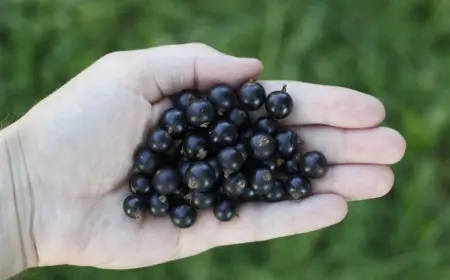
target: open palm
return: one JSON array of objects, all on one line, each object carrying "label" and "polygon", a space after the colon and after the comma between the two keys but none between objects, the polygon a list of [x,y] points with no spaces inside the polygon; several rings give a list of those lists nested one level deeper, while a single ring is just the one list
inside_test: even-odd
[{"label": "open palm", "polygon": [[205,89],[220,81],[236,87],[248,79],[257,79],[263,68],[258,60],[231,57],[202,44],[188,44],[161,47],[143,50],[113,53],[102,58],[34,107],[18,123],[20,128],[19,139],[25,158],[33,201],[33,230],[40,266],[62,264],[81,265],[119,269],[142,267],[196,254],[217,246],[263,240],[315,230],[337,223],[345,217],[347,210],[346,200],[358,200],[378,197],[387,193],[393,185],[394,177],[389,165],[401,160],[405,149],[405,142],[398,132],[377,126],[385,117],[383,105],[371,96],[348,89],[289,81],[261,81],[268,91],[281,89],[282,84],[287,84],[288,90],[294,99],[294,111],[283,123],[295,128],[309,149],[321,149],[333,165],[325,178],[313,182],[313,196],[300,202],[287,201],[268,205],[246,205],[241,208],[239,217],[227,223],[218,222],[210,211],[200,213],[196,225],[183,231],[173,226],[170,219],[147,217],[140,221],[131,220],[123,213],[122,202],[129,192],[126,180],[135,150],[143,141],[149,130],[154,127],[159,116],[170,104],[164,97],[186,88]]}]

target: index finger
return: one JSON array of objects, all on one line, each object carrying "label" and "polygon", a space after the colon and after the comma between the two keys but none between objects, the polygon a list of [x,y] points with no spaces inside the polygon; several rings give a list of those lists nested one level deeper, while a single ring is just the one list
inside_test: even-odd
[{"label": "index finger", "polygon": [[379,100],[372,96],[358,91],[346,88],[334,86],[321,85],[292,81],[260,81],[269,95],[271,91],[281,90],[284,84],[287,85],[287,91],[292,97],[294,104],[293,111],[286,119],[282,120],[283,124],[288,125],[302,125],[319,124],[345,128],[367,128],[376,126],[384,120],[385,116],[385,109],[383,105]]}]

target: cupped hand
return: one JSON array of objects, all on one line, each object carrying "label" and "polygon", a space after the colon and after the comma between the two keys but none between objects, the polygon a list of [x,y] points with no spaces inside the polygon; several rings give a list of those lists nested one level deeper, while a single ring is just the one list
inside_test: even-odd
[{"label": "cupped hand", "polygon": [[177,229],[168,218],[159,219],[147,216],[141,221],[130,220],[123,212],[122,203],[129,191],[126,180],[135,150],[144,140],[149,130],[155,126],[159,116],[170,104],[165,97],[187,88],[203,90],[219,82],[237,86],[250,79],[258,79],[263,67],[258,60],[232,57],[202,44],[164,46],[142,50],[117,52],[106,55],[34,107],[18,122],[20,146],[24,154],[32,199],[32,234],[41,266],[64,264],[120,269],[143,267],[197,254],[214,247],[230,244],[259,241],[316,230],[341,222],[347,212],[347,201],[376,198],[387,194],[394,182],[394,175],[388,165],[398,162],[405,152],[405,141],[399,133],[389,128],[378,126],[385,116],[384,106],[375,97],[345,88],[310,84],[293,81],[261,81],[268,92],[280,89],[285,83],[294,100],[294,112],[282,123],[295,129],[306,144],[306,148],[323,151],[332,165],[326,177],[312,182],[314,195],[300,202],[287,201],[274,204],[251,204],[240,207],[239,217],[227,223],[219,222],[210,211],[201,212],[195,225],[188,229]]}]

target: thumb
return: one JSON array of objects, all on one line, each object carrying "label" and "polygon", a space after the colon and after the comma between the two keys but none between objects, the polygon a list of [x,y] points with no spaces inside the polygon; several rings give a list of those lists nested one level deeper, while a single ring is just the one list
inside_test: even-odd
[{"label": "thumb", "polygon": [[250,58],[239,58],[225,54],[211,47],[201,43],[188,43],[190,44],[171,45],[139,50],[117,52],[107,55],[101,60],[106,61],[108,71],[119,73],[119,78],[130,88],[134,91],[144,95],[149,102],[155,102],[167,96],[185,89],[191,89],[204,90],[216,83],[225,83],[231,86],[236,86],[250,79],[257,79],[262,71],[262,65],[259,60]]}]

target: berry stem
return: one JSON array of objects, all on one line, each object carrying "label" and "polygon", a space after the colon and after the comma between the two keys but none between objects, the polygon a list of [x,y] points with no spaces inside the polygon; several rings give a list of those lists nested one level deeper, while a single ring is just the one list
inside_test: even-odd
[{"label": "berry stem", "polygon": [[287,86],[288,85],[284,84],[281,91],[286,92],[287,88]]}]

